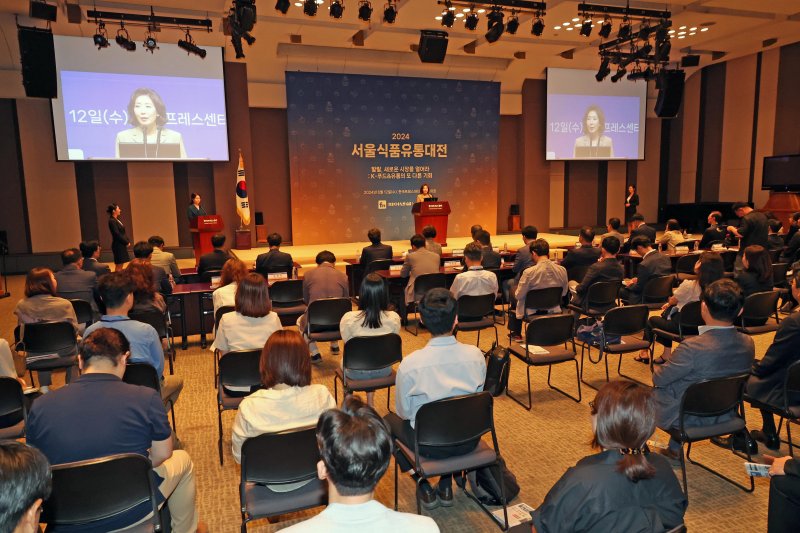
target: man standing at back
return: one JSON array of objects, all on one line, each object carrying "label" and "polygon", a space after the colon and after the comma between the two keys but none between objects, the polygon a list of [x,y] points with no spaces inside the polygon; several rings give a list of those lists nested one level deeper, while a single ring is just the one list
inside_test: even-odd
[{"label": "man standing at back", "polygon": [[[335,266],[336,258],[332,252],[325,250],[317,254],[316,259],[317,268],[312,269],[305,274],[303,280],[303,298],[306,305],[310,306],[314,301],[326,298],[349,298],[348,278],[344,273],[337,270]],[[307,318],[305,313],[297,319],[297,325],[309,346],[312,362],[317,363],[322,361],[316,342],[310,340],[306,334]],[[331,350],[334,354],[339,352],[338,342],[334,341],[331,345]]]},{"label": "man standing at back", "polygon": [[[405,290],[405,306],[415,301],[415,282],[417,277],[424,274],[438,273],[440,268],[440,256],[435,253],[430,251],[425,248],[425,240],[423,236],[419,234],[415,234],[410,240],[412,250],[406,255],[400,276],[409,278]],[[405,321],[407,312],[405,307],[400,314]]]},{"label": "man standing at back", "polygon": [[[459,343],[453,335],[456,324],[457,307],[456,301],[448,290],[443,288],[435,288],[428,291],[420,303],[420,312],[423,323],[433,336],[425,347],[410,354],[404,358],[397,370],[396,383],[396,413],[389,413],[385,418],[394,436],[413,450],[415,439],[415,421],[418,410],[425,404],[441,399],[482,391],[487,368],[482,352],[475,346]],[[452,474],[440,477],[438,490],[433,488],[427,480],[418,485],[418,494],[424,508],[432,509],[440,505],[449,506],[453,505]],[[443,459],[468,453],[475,449],[478,439],[453,447],[420,447],[420,455],[436,459]],[[398,452],[395,457],[402,471],[408,471],[413,466]],[[411,476],[416,480],[416,473]]]},{"label": "man standing at back", "polygon": [[268,274],[278,272],[286,272],[290,277],[293,267],[293,260],[290,254],[280,251],[280,247],[282,243],[282,236],[274,232],[266,237],[269,247],[269,251],[258,256],[255,262],[255,271],[266,278]]},{"label": "man standing at back", "polygon": [[369,265],[373,261],[383,259],[392,259],[393,255],[392,246],[388,245],[382,244],[381,239],[382,235],[380,229],[376,228],[372,228],[368,232],[367,236],[371,243],[369,246],[363,248],[360,257],[359,263],[365,267]]},{"label": "man standing at back", "polygon": [[737,217],[742,218],[738,227],[732,226],[728,226],[727,231],[740,239],[738,251],[734,266],[735,273],[740,273],[744,270],[742,259],[745,248],[752,245],[759,245],[768,250],[768,220],[765,214],[754,210],[745,202],[737,202],[733,204],[732,208]]}]

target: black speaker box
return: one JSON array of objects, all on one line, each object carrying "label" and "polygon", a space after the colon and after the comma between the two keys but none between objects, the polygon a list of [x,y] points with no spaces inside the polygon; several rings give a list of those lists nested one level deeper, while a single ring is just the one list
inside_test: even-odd
[{"label": "black speaker box", "polygon": [[423,63],[443,63],[445,58],[448,44],[448,36],[447,32],[435,30],[422,30],[420,34],[420,38],[418,50],[418,55]]},{"label": "black speaker box", "polygon": [[57,5],[50,5],[43,1],[37,0],[31,0],[29,6],[29,17],[55,22],[57,19]]},{"label": "black speaker box", "polygon": [[263,212],[255,212],[255,225],[259,226],[264,224],[263,219]]},{"label": "black speaker box", "polygon": [[700,55],[686,55],[681,58],[681,67],[684,68],[691,67],[695,67],[699,66],[700,62]]},{"label": "black speaker box", "polygon": [[510,205],[509,214],[511,216],[515,216],[520,214],[519,204],[512,204]]},{"label": "black speaker box", "polygon": [[18,36],[22,67],[23,84],[27,97],[56,98],[57,94],[57,81],[52,31],[20,26],[18,30]]},{"label": "black speaker box", "polygon": [[685,72],[681,70],[662,70],[659,74],[658,85],[659,91],[654,111],[659,118],[673,118],[677,115],[681,105],[684,90]]}]

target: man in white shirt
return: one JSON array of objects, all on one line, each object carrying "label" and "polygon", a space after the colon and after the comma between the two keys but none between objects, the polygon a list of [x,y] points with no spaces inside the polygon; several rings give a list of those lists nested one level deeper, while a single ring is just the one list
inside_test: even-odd
[{"label": "man in white shirt", "polygon": [[328,506],[319,515],[283,530],[292,533],[314,532],[339,533],[351,533],[355,531],[378,531],[382,533],[403,533],[408,532],[431,533],[438,532],[439,528],[431,518],[413,514],[394,511],[374,500],[375,487],[388,468],[392,451],[392,440],[390,432],[377,413],[354,396],[347,396],[341,409],[330,409],[321,415],[317,424],[317,440],[319,444],[321,459],[318,463],[318,477],[328,482]]},{"label": "man in white shirt", "polygon": [[[566,269],[549,259],[549,243],[543,239],[537,239],[531,246],[532,256],[535,264],[524,271],[517,286],[514,300],[510,304],[510,308],[515,308],[515,312],[509,314],[509,330],[512,341],[518,342],[522,340],[521,335],[522,320],[525,315],[525,300],[529,291],[555,287],[562,288],[562,297],[566,295],[568,290],[568,277]],[[556,306],[550,309],[535,310],[540,312],[557,313],[561,312],[561,306]]]},{"label": "man in white shirt", "polygon": [[[396,413],[388,413],[385,418],[391,429],[394,437],[413,449],[415,440],[415,419],[417,412],[423,405],[438,400],[482,391],[485,380],[486,366],[483,355],[478,347],[459,343],[453,335],[457,322],[457,304],[451,293],[443,288],[435,288],[427,292],[420,304],[420,318],[433,336],[427,345],[404,358],[397,370],[396,381]],[[427,480],[418,485],[418,494],[424,508],[432,509],[440,505],[449,506],[453,505],[452,474],[440,477],[437,491],[433,488]],[[472,452],[479,441],[474,441],[452,447],[420,447],[420,454],[437,460]],[[407,471],[413,467],[402,454],[396,454],[396,459],[403,472]]]},{"label": "man in white shirt", "polygon": [[492,272],[485,270],[481,264],[482,260],[482,250],[480,245],[473,242],[466,245],[464,252],[464,257],[466,269],[455,277],[450,290],[456,300],[461,296],[467,295],[472,296],[479,296],[489,294],[496,294],[498,291],[498,285],[497,276]]}]

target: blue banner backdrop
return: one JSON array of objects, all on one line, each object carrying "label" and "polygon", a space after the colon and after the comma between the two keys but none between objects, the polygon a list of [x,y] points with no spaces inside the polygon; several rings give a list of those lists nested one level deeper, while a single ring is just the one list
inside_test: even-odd
[{"label": "blue banner backdrop", "polygon": [[428,184],[434,196],[451,203],[448,236],[468,236],[470,225],[478,223],[494,234],[497,204],[497,155],[500,87],[499,83],[436,79],[316,73],[286,72],[291,186],[293,243],[297,245],[365,241],[368,228],[379,227],[385,240],[407,239],[415,232],[411,208],[422,184]]}]

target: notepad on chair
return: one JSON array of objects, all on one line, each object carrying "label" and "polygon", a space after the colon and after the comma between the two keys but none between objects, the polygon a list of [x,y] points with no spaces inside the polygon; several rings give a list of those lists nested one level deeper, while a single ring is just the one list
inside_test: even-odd
[{"label": "notepad on chair", "polygon": [[[534,345],[528,345],[528,352],[533,355],[546,355],[550,353],[549,351],[544,348],[540,346]],[[524,344],[520,343],[521,347],[525,348]]]}]

